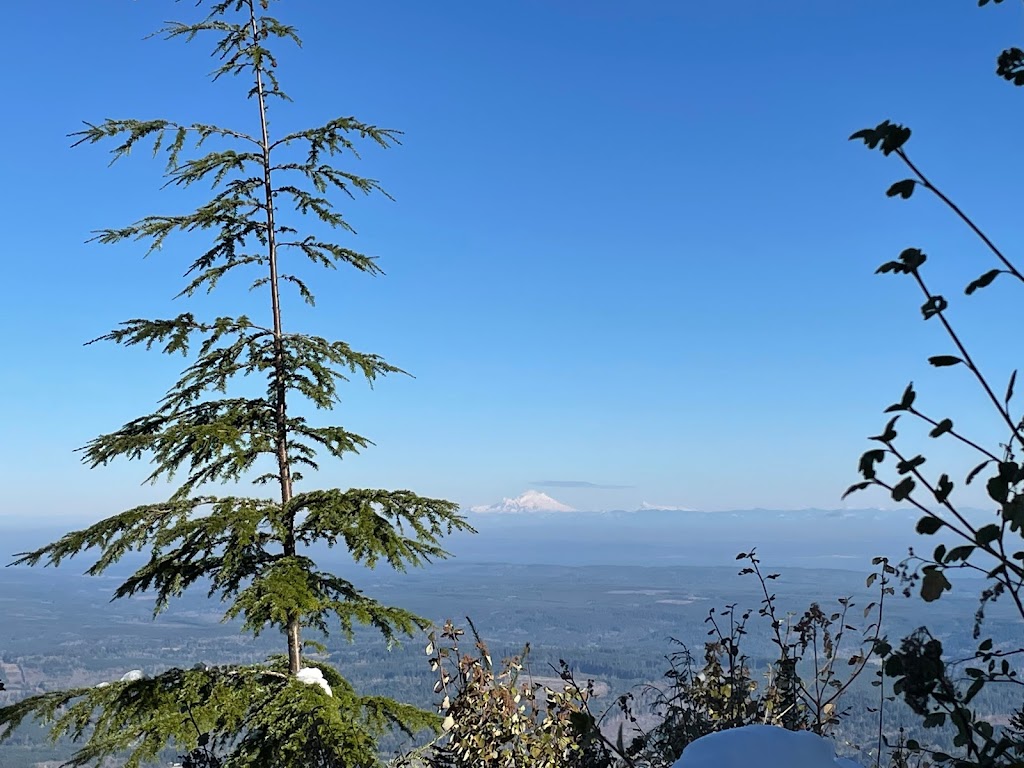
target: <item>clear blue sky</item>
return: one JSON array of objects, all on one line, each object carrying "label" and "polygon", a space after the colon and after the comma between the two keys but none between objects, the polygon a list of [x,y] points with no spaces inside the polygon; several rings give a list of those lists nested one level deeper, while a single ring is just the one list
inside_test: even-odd
[{"label": "clear blue sky", "polygon": [[[280,129],[347,115],[405,131],[404,146],[387,152],[367,148],[355,171],[381,180],[397,201],[359,200],[343,207],[360,234],[350,245],[381,256],[386,278],[325,273],[317,311],[292,323],[384,355],[417,376],[350,388],[335,420],[373,439],[378,447],[323,472],[318,485],[405,487],[472,506],[537,487],[579,508],[633,508],[643,502],[704,508],[840,506],[839,495],[856,477],[856,460],[909,379],[917,381],[923,403],[991,438],[990,422],[964,371],[930,372],[924,357],[950,351],[938,328],[922,322],[910,282],[872,275],[875,266],[913,244],[930,253],[936,287],[952,297],[992,263],[947,213],[924,195],[905,202],[885,199],[886,185],[904,175],[897,163],[845,140],[852,131],[890,118],[913,126],[912,155],[1010,251],[1020,250],[1020,91],[993,76],[995,54],[1022,41],[1024,14],[1018,2],[978,9],[974,0],[793,0],[714,3],[685,0],[547,0],[360,3],[282,0],[274,13],[298,27],[306,47],[281,57],[280,76],[296,103],[277,112]],[[191,3],[62,0],[7,7],[7,118],[1,123],[5,265],[2,482],[5,516],[89,519],[166,493],[137,487],[147,468],[126,463],[90,472],[72,450],[151,408],[181,363],[132,350],[80,344],[130,317],[176,315],[184,252],[142,258],[142,249],[83,244],[90,230],[184,209],[190,199],[159,188],[161,166],[142,152],[108,170],[103,147],[70,149],[65,133],[106,117],[163,117],[257,128],[241,82],[208,83],[208,47],[141,39],[166,19],[192,19]],[[983,299],[957,302],[954,315],[1000,382],[1013,366],[984,325],[1008,320],[1011,287],[997,284]],[[259,314],[265,301],[242,293],[220,312]],[[616,489],[543,487],[545,479],[629,487]],[[935,471],[947,453],[931,443]]]}]

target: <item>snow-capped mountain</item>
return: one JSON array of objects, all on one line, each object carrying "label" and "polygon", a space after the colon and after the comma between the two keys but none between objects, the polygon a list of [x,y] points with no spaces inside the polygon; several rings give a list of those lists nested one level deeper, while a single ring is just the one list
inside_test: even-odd
[{"label": "snow-capped mountain", "polygon": [[562,503],[542,492],[535,490],[528,490],[516,498],[504,498],[500,503],[489,505],[472,506],[470,511],[476,513],[525,513],[548,512],[573,512],[578,511],[570,506]]},{"label": "snow-capped mountain", "polygon": [[669,511],[694,512],[698,510],[689,507],[672,505],[654,504],[643,501],[637,511]]}]

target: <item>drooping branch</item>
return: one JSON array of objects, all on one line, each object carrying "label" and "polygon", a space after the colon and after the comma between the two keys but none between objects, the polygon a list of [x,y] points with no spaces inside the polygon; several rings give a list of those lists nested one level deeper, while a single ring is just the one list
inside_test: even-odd
[{"label": "drooping branch", "polygon": [[332,546],[342,541],[355,561],[374,567],[382,559],[395,569],[402,570],[409,566],[418,566],[435,558],[444,558],[449,555],[440,545],[441,538],[455,531],[475,531],[465,520],[454,515],[458,508],[454,503],[421,497],[409,491],[390,491],[367,489],[351,489],[345,492],[336,489],[312,491],[296,495],[287,510],[301,520],[296,527],[296,538],[307,545],[321,540]]}]

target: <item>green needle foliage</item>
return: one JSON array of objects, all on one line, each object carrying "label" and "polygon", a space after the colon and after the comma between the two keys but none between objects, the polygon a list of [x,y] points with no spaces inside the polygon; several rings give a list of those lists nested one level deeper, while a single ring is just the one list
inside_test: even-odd
[{"label": "green needle foliage", "polygon": [[[170,319],[131,319],[98,339],[185,356],[189,363],[155,410],[91,441],[83,449],[85,463],[95,468],[118,458],[150,460],[150,481],[174,481],[176,489],[167,501],[129,509],[18,558],[18,563],[55,565],[89,550],[97,557],[87,572],[99,575],[131,551],[147,551],[150,558],[116,589],[115,598],[155,592],[157,614],[188,588],[199,585],[226,603],[225,619],[240,617],[253,636],[273,627],[283,632],[285,653],[258,665],[172,669],[155,676],[35,696],[0,710],[0,741],[27,719],[50,724],[52,737],[70,736],[81,744],[70,765],[89,765],[115,759],[130,767],[157,761],[166,749],[177,749],[189,767],[377,766],[377,738],[395,727],[409,732],[438,727],[437,716],[383,697],[361,696],[331,666],[303,659],[304,650],[335,627],[350,636],[356,623],[375,627],[390,642],[426,626],[423,618],[365,596],[349,581],[319,569],[308,548],[319,543],[344,546],[356,562],[403,569],[448,556],[439,541],[452,530],[471,530],[453,503],[401,491],[360,489],[296,490],[303,470],[315,470],[320,453],[339,459],[370,444],[368,440],[339,426],[317,426],[295,411],[304,402],[328,411],[338,402],[338,386],[353,374],[369,381],[400,370],[375,355],[355,351],[346,343],[284,329],[281,294],[286,283],[312,306],[314,291],[296,270],[305,262],[332,269],[344,263],[370,275],[381,273],[374,259],[316,234],[353,231],[328,196],[381,192],[378,183],[333,166],[336,155],[357,156],[356,141],[391,147],[397,134],[347,117],[275,138],[269,133],[268,102],[288,100],[276,76],[273,46],[300,40],[292,27],[266,14],[272,0],[226,0],[207,4],[208,16],[195,23],[170,23],[160,31],[168,38],[214,37],[215,79],[234,75],[246,83],[255,131],[165,120],[110,119],[74,134],[75,146],[113,140],[115,162],[141,143],[166,156],[167,187],[211,183],[214,197],[187,214],[147,216],[127,226],[98,232],[98,242],[145,241],[152,253],[176,235],[203,234],[209,246],[190,257],[180,298],[213,291],[227,274],[247,274],[256,295],[264,297],[266,318],[261,324],[244,314],[202,320],[188,311]],[[210,495],[211,483],[236,485],[246,479],[275,488],[272,498]],[[241,379],[265,381],[263,394],[238,394]]]}]

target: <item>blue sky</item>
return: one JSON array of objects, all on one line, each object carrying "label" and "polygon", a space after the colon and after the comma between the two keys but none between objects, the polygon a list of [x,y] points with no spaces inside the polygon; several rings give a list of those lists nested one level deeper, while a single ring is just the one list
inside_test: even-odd
[{"label": "blue sky", "polygon": [[[856,477],[856,460],[909,380],[917,381],[921,404],[990,440],[999,434],[963,371],[931,371],[924,358],[950,351],[938,328],[920,321],[918,297],[909,282],[872,275],[876,266],[912,244],[928,252],[935,287],[956,300],[954,317],[999,383],[1014,366],[993,326],[1008,321],[1009,283],[964,301],[961,286],[992,266],[986,254],[936,202],[922,195],[906,202],[885,199],[887,184],[905,175],[897,164],[846,140],[851,132],[889,118],[913,127],[912,156],[1010,251],[1019,250],[1020,92],[994,77],[994,56],[1021,40],[1024,12],[1014,2],[978,9],[972,0],[899,0],[701,3],[678,0],[549,0],[359,3],[282,0],[274,13],[297,26],[306,45],[281,56],[280,77],[296,102],[273,113],[280,131],[344,114],[405,132],[403,146],[384,152],[369,147],[352,170],[380,180],[394,197],[343,204],[359,235],[348,244],[381,257],[383,279],[342,272],[322,276],[318,309],[292,312],[292,325],[380,353],[417,376],[349,387],[335,420],[375,440],[377,447],[322,472],[318,485],[403,487],[473,505],[515,495],[545,479],[626,487],[546,489],[579,509],[632,508],[643,502],[702,508],[841,506],[840,494]],[[185,248],[144,259],[139,247],[83,244],[91,230],[183,208],[196,198],[159,190],[161,165],[142,152],[108,170],[103,147],[70,149],[65,133],[106,117],[162,117],[257,128],[241,82],[208,83],[207,47],[141,39],[166,19],[192,19],[192,2],[56,2],[7,8],[10,116],[1,124],[6,230],[5,366],[2,465],[6,516],[86,519],[167,494],[165,488],[138,488],[147,468],[126,463],[90,472],[72,449],[148,410],[169,384],[180,360],[82,343],[130,317],[176,315]],[[917,436],[936,470],[963,474],[971,464],[955,451]],[[218,311],[260,315],[264,298],[228,290]],[[866,494],[855,506],[886,501]]]}]

